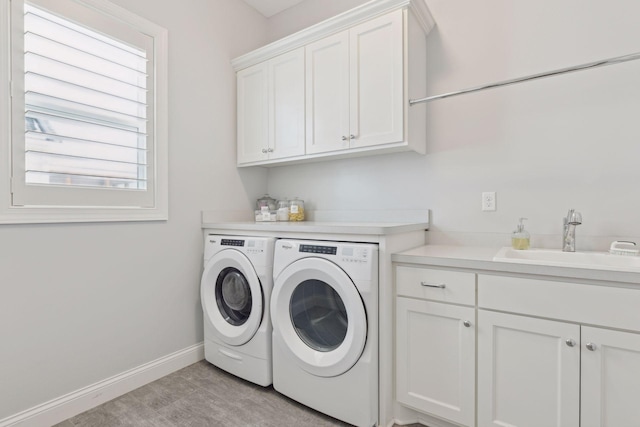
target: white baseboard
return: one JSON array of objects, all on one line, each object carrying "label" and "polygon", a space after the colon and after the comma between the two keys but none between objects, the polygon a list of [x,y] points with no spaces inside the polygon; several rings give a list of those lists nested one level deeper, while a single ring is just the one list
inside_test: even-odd
[{"label": "white baseboard", "polygon": [[155,360],[60,397],[54,399],[19,413],[0,420],[0,427],[48,427],[58,423],[156,380],[178,370],[204,359],[204,343],[200,343]]}]

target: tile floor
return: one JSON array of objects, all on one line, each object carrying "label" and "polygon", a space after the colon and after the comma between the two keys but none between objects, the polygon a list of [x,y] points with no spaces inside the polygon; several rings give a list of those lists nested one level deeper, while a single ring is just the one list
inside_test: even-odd
[{"label": "tile floor", "polygon": [[217,368],[205,361],[201,361],[56,425],[55,427],[204,427],[224,427],[228,426],[257,427],[293,427],[348,426],[348,425],[305,407],[279,394],[271,387],[264,388],[237,378]]}]

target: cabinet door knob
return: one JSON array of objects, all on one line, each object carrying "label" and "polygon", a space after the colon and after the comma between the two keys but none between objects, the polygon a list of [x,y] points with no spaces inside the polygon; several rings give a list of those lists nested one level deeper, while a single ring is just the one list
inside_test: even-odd
[{"label": "cabinet door knob", "polygon": [[590,342],[586,344],[586,348],[591,351],[595,351],[597,347],[596,345]]},{"label": "cabinet door knob", "polygon": [[268,148],[267,151],[268,152],[270,153],[274,151],[272,148]]},{"label": "cabinet door knob", "polygon": [[342,141],[346,141],[348,138],[345,136],[343,136],[341,137]]},{"label": "cabinet door knob", "polygon": [[442,289],[446,288],[446,285],[443,283],[432,283],[424,282],[425,281],[421,282],[421,285],[425,287],[439,288]]},{"label": "cabinet door knob", "polygon": [[262,151],[262,153],[266,154],[267,153],[267,149],[262,148],[264,149],[260,150]]},{"label": "cabinet door knob", "polygon": [[464,322],[463,320],[463,325],[468,328],[469,327],[471,327],[471,322],[467,320],[465,320]]},{"label": "cabinet door knob", "polygon": [[565,341],[566,345],[570,347],[574,347],[576,344],[576,343],[572,338],[571,340],[570,338]]},{"label": "cabinet door knob", "polygon": [[350,137],[350,139],[355,139],[356,138],[355,135],[351,134]]}]

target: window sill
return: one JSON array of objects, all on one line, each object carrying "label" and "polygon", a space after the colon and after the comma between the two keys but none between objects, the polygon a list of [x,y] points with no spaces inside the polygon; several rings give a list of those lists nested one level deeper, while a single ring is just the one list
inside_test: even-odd
[{"label": "window sill", "polygon": [[146,208],[64,208],[57,207],[53,208],[49,207],[12,207],[0,210],[0,224],[34,224],[57,223],[75,223],[108,222],[151,221],[168,221],[168,209]]}]

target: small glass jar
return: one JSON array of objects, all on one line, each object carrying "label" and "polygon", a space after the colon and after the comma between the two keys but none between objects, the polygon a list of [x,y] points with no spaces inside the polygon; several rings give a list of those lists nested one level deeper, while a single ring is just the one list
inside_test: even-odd
[{"label": "small glass jar", "polygon": [[280,221],[289,221],[289,212],[290,202],[286,199],[282,199],[284,200],[279,200],[277,204],[277,220]]},{"label": "small glass jar", "polygon": [[304,201],[297,198],[290,201],[289,210],[289,221],[305,221],[305,214]]},{"label": "small glass jar", "polygon": [[263,211],[272,211],[276,210],[276,200],[268,195],[269,194],[265,194],[263,197],[257,200],[257,209]]}]

